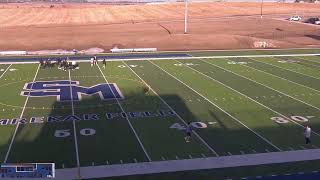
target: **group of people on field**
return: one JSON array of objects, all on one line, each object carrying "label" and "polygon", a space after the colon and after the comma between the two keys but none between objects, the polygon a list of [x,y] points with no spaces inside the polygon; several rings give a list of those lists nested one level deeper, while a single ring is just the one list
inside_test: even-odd
[{"label": "group of people on field", "polygon": [[60,69],[61,69],[65,71],[69,70],[73,70],[79,67],[79,64],[75,61],[70,61],[68,57],[67,58],[63,58],[59,57],[57,58],[49,58],[45,60],[41,59],[39,63],[40,63],[41,68],[52,68],[56,66],[57,64],[59,70]]},{"label": "group of people on field", "polygon": [[[91,67],[95,66],[93,65],[98,65],[98,58],[95,56],[90,59]],[[103,67],[104,68],[106,68],[106,61],[105,57],[102,61]]]},{"label": "group of people on field", "polygon": [[[40,63],[41,68],[52,68],[56,66],[58,66],[58,70],[59,69],[65,70],[64,71],[77,69],[79,67],[79,63],[74,60],[70,60],[68,57],[64,58],[59,57],[57,58],[50,58],[43,60],[45,59],[40,59],[39,63]],[[90,58],[91,66],[92,68],[94,65],[98,65],[98,59],[95,55],[94,57]],[[103,68],[106,68],[106,59],[104,59],[102,60]]]}]

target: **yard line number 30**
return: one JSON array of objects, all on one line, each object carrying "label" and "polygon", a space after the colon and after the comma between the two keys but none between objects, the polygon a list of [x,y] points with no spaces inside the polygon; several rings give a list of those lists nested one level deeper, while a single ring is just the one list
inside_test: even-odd
[{"label": "yard line number 30", "polygon": [[292,120],[298,122],[307,122],[309,121],[308,118],[301,116],[290,116],[290,118],[291,120],[288,119],[283,117],[271,117],[271,120],[275,121],[277,123],[281,124],[288,123]]}]

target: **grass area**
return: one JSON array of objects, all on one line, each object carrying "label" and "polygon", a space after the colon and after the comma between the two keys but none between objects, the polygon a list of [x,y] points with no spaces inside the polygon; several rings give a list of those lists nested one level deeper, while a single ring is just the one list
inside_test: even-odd
[{"label": "grass area", "polygon": [[[244,58],[144,61],[129,61],[107,62],[106,69],[100,64],[92,67],[89,63],[81,62],[76,70],[64,71],[57,68],[41,68],[36,64],[24,64],[0,65],[0,84],[5,96],[0,97],[0,160],[10,162],[55,162],[58,168],[154,161],[260,153],[319,148],[320,144],[320,74],[318,70],[320,63],[319,57]],[[300,171],[311,171],[317,169],[312,164],[319,164],[319,161],[250,167],[232,168],[174,173],[167,173],[156,175],[135,176],[131,178],[169,178],[183,177],[192,179],[213,177],[220,178],[227,173],[232,178],[248,176],[267,175],[274,173],[285,172],[285,167],[293,167]],[[191,122],[198,136],[193,136],[190,143],[186,143],[184,139],[185,134],[184,130],[186,122]],[[304,145],[303,129],[308,123],[314,132],[311,145]],[[32,91],[31,96],[22,96],[21,92],[29,93],[31,87]]]}]

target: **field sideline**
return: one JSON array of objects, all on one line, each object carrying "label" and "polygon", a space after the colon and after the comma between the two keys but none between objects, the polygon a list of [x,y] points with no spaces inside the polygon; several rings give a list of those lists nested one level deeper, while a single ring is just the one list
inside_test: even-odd
[{"label": "field sideline", "polygon": [[[91,67],[89,62],[80,62],[79,69],[64,71],[57,68],[41,68],[37,63],[27,64],[15,63],[11,61],[0,65],[0,73],[1,91],[7,95],[0,98],[0,158],[2,162],[55,162],[57,167],[62,170],[73,168],[74,177],[84,176],[83,168],[106,165],[121,165],[150,162],[163,162],[171,160],[193,160],[220,157],[218,158],[252,155],[306,151],[318,152],[320,145],[320,71],[320,52],[312,49],[312,53],[300,51],[292,56],[286,52],[279,55],[240,54],[235,58],[225,54],[218,57],[209,52],[196,52],[186,53],[188,57],[174,57],[160,60],[156,57],[146,58],[109,60],[105,68],[100,63]],[[192,122],[194,134],[190,143],[184,141],[184,130],[186,122]],[[313,132],[311,145],[304,144],[303,129],[306,124],[311,125]],[[88,94],[91,89],[101,87],[107,88],[109,92]],[[59,86],[60,92],[66,92],[58,96],[52,86]],[[68,93],[72,100],[62,101]],[[318,158],[307,158],[293,161],[315,160]],[[51,95],[43,96],[46,87]],[[36,92],[31,97],[30,93],[35,91],[42,92],[41,97]],[[53,84],[40,86],[39,82]],[[291,162],[290,158],[280,162]]]}]

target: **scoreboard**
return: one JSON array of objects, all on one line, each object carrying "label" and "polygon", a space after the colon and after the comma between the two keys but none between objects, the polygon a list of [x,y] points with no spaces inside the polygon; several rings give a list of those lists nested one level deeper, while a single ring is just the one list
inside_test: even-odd
[{"label": "scoreboard", "polygon": [[53,163],[4,163],[0,165],[0,179],[3,178],[54,178],[55,176],[55,164]]}]

